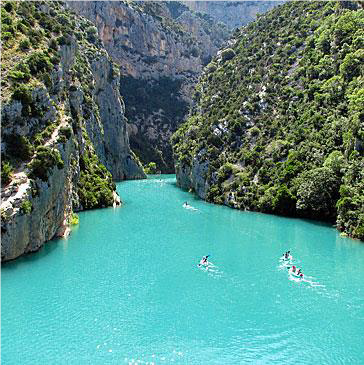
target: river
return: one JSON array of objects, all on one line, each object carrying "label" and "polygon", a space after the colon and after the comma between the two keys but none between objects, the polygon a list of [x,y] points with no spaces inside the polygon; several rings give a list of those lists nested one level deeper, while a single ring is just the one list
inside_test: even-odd
[{"label": "river", "polygon": [[[122,182],[117,187],[123,201],[123,207],[88,211],[80,214],[80,223],[69,238],[49,242],[37,253],[25,256],[2,266],[1,357],[3,364],[197,364],[364,364],[364,246],[362,242],[341,237],[333,227],[316,222],[234,210],[226,207],[209,204],[176,187],[174,175],[163,175],[146,180]],[[303,280],[292,278],[278,258],[287,250],[291,250],[294,262],[304,273]],[[208,253],[210,262],[208,269],[196,267],[200,258]],[[186,200],[191,206],[188,210],[182,206]]]}]

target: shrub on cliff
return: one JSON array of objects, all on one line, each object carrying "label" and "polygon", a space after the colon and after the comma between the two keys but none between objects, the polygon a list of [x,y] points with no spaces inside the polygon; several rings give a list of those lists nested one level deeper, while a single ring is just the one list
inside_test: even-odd
[{"label": "shrub on cliff", "polygon": [[[8,217],[7,216],[4,210],[5,209],[0,208],[0,224],[1,224],[5,223]],[[1,232],[2,230],[2,228],[0,226],[0,233],[3,233]]]},{"label": "shrub on cliff", "polygon": [[29,160],[33,156],[34,148],[27,137],[16,134],[12,134],[4,137],[6,144],[6,150],[7,154],[16,159],[19,159],[25,161]]},{"label": "shrub on cliff", "polygon": [[145,173],[148,174],[156,174],[157,172],[157,167],[155,162],[150,162],[144,169]]},{"label": "shrub on cliff", "polygon": [[26,201],[23,201],[20,207],[21,212],[24,214],[30,214],[33,209],[32,203],[28,200],[24,200]]},{"label": "shrub on cliff", "polygon": [[2,186],[4,186],[8,184],[11,180],[11,176],[13,171],[12,165],[11,167],[10,163],[2,161],[1,164],[1,182]]},{"label": "shrub on cliff", "polygon": [[80,157],[80,163],[81,175],[78,184],[78,193],[80,201],[84,209],[90,209],[111,206],[113,203],[113,192],[115,189],[115,183],[113,182],[111,174],[99,160],[92,148],[88,148]]},{"label": "shrub on cliff", "polygon": [[95,43],[97,41],[98,37],[98,32],[96,27],[94,26],[90,26],[86,29],[87,39],[90,41],[88,42]]},{"label": "shrub on cliff", "polygon": [[33,75],[35,75],[42,71],[49,72],[53,67],[49,57],[46,53],[42,52],[36,52],[34,53],[28,57],[27,61],[30,71]]},{"label": "shrub on cliff", "polygon": [[32,90],[29,86],[22,84],[18,85],[13,92],[12,97],[12,99],[21,101],[23,105],[29,105],[32,101]]},{"label": "shrub on cliff", "polygon": [[27,39],[23,39],[19,44],[19,48],[23,51],[29,50],[29,49],[31,46],[30,41],[26,38]]},{"label": "shrub on cliff", "polygon": [[48,181],[48,173],[53,167],[57,166],[58,169],[62,169],[64,167],[64,163],[61,156],[59,151],[57,149],[53,149],[49,147],[41,146],[37,148],[36,155],[29,165],[29,177],[34,179],[39,178],[44,181]]},{"label": "shrub on cliff", "polygon": [[79,217],[76,213],[72,213],[72,215],[70,221],[71,225],[78,225],[79,223]]},{"label": "shrub on cliff", "polygon": [[223,62],[233,59],[235,56],[236,55],[234,50],[230,48],[227,48],[221,52],[221,58]]}]

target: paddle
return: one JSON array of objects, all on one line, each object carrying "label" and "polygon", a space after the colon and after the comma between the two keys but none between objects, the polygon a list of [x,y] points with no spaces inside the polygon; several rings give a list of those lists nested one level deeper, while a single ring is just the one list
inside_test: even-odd
[{"label": "paddle", "polygon": [[[205,256],[205,257],[207,261],[207,258],[211,256],[210,254]],[[199,263],[198,266],[199,267],[203,264]]]}]

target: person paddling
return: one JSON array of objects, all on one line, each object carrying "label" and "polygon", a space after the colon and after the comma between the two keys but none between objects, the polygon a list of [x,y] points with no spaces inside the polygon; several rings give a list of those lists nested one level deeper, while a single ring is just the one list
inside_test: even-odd
[{"label": "person paddling", "polygon": [[207,260],[210,255],[205,255],[207,256],[203,256],[198,265],[199,266],[203,265],[206,266],[208,265],[208,260]]}]

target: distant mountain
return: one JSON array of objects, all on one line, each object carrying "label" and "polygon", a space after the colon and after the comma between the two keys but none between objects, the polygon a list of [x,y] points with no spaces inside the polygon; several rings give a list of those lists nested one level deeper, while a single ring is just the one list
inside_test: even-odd
[{"label": "distant mountain", "polygon": [[255,20],[258,14],[262,14],[276,6],[285,2],[283,1],[264,1],[260,0],[256,1],[236,1],[183,1],[184,4],[194,11],[205,13],[209,15],[213,18],[227,25],[229,29],[231,29],[245,25]]}]

